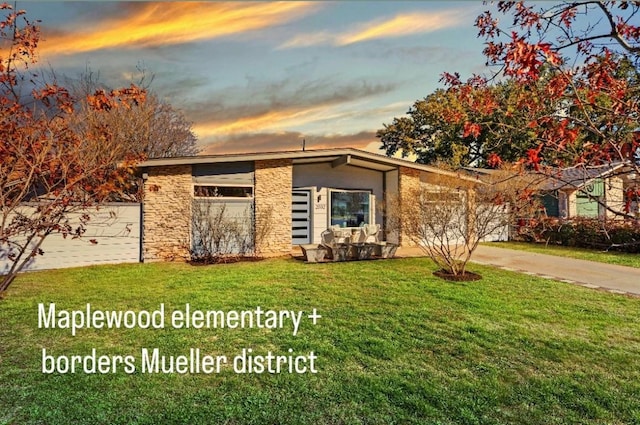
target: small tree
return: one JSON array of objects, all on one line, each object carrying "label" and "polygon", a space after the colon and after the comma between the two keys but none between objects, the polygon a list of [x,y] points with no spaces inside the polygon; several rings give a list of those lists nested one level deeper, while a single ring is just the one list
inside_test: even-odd
[{"label": "small tree", "polygon": [[[84,225],[90,218],[88,208],[109,200],[112,195],[125,190],[135,161],[111,143],[113,131],[106,125],[93,126],[82,138],[70,127],[70,119],[73,115],[75,102],[66,89],[56,84],[34,84],[30,92],[25,85],[37,79],[29,69],[34,62],[40,28],[26,19],[24,11],[13,11],[8,4],[0,5],[0,10],[8,12],[0,23],[0,44],[3,48],[0,54],[0,188],[0,258],[9,264],[0,281],[0,295],[9,287],[18,272],[43,251],[39,248],[48,235],[57,231],[64,236],[79,237],[84,233]],[[94,111],[106,111],[144,103],[145,91],[132,86],[124,89],[97,92],[87,98],[87,103]],[[83,211],[81,223],[74,227],[70,224],[69,212]],[[118,160],[123,161],[123,167],[118,167]]]},{"label": "small tree", "polygon": [[504,171],[493,173],[477,183],[440,177],[407,191],[400,197],[390,197],[387,206],[387,217],[390,230],[399,232],[405,240],[420,247],[445,273],[463,280],[467,274],[466,267],[479,243],[494,234],[507,231],[516,217],[529,216],[539,211],[538,206],[522,194],[534,189],[535,180],[533,176],[520,175]]}]

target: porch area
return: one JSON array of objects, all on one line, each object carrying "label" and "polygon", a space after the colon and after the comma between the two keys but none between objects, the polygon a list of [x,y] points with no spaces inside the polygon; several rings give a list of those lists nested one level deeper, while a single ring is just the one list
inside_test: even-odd
[{"label": "porch area", "polygon": [[376,224],[366,225],[353,229],[332,226],[321,233],[321,244],[303,244],[299,245],[302,255],[302,259],[306,262],[310,263],[343,261],[381,259],[392,258],[395,254],[398,247],[397,243],[388,242],[379,239],[380,230],[380,226]]}]

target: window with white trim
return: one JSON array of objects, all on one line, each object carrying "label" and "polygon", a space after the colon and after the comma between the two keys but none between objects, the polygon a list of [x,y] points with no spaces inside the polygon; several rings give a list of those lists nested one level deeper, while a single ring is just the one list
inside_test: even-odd
[{"label": "window with white trim", "polygon": [[239,198],[244,199],[253,197],[253,186],[227,185],[194,185],[193,195],[197,198]]},{"label": "window with white trim", "polygon": [[330,195],[330,224],[345,227],[358,227],[364,224],[370,224],[372,219],[371,208],[371,192],[367,191],[359,191],[331,190]]}]

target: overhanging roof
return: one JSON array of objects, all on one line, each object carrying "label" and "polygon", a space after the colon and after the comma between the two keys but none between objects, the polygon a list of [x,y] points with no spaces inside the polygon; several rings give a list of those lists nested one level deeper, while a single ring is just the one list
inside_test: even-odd
[{"label": "overhanging roof", "polygon": [[542,187],[547,190],[572,190],[581,188],[593,182],[595,179],[607,177],[623,167],[624,163],[615,163],[598,166],[584,167],[571,167],[563,169],[558,169],[550,173],[541,174],[545,177]]},{"label": "overhanging roof", "polygon": [[208,155],[151,159],[138,164],[138,167],[144,169],[153,167],[220,163],[280,159],[291,159],[294,165],[331,162],[334,167],[348,165],[385,172],[395,170],[400,166],[471,181],[477,181],[475,179],[452,172],[429,166],[356,149],[352,148],[308,150],[234,154]]}]

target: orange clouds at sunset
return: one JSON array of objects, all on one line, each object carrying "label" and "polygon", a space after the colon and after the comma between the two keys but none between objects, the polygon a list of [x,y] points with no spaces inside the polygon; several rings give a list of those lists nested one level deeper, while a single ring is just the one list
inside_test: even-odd
[{"label": "orange clouds at sunset", "polygon": [[342,46],[375,39],[400,37],[415,34],[426,33],[457,26],[464,22],[464,13],[457,10],[449,10],[440,12],[428,13],[418,12],[401,14],[391,18],[360,24],[355,30],[341,33],[334,33],[324,32],[301,34],[281,45],[280,48],[304,47],[322,44],[330,44],[338,46]]},{"label": "orange clouds at sunset", "polygon": [[441,29],[458,25],[461,21],[459,12],[451,11],[436,13],[415,13],[399,15],[389,20],[367,24],[361,28],[353,32],[341,35],[337,40],[337,44],[344,45],[374,39],[405,36],[411,34],[422,33],[434,31]]},{"label": "orange clouds at sunset", "polygon": [[194,127],[195,132],[201,137],[222,136],[253,131],[271,131],[283,129],[288,126],[305,124],[306,121],[317,119],[311,116],[316,114],[326,109],[322,106],[319,106],[302,109],[294,108],[286,108],[282,110],[268,112],[257,115],[238,118],[224,122],[205,123]]},{"label": "orange clouds at sunset", "polygon": [[147,47],[184,43],[232,35],[260,29],[285,23],[304,15],[318,7],[310,2],[244,3],[196,3],[186,2],[184,3],[145,3],[134,9],[133,13],[126,18],[112,19],[89,23],[84,27],[70,31],[63,31],[56,34],[44,34],[44,40],[41,44],[41,52],[46,55],[72,54],[110,48]]},{"label": "orange clouds at sunset", "polygon": [[74,86],[80,86],[87,77],[106,87],[118,87],[132,83],[148,85],[150,90],[185,115],[204,152],[257,151],[299,148],[303,138],[309,148],[348,146],[376,151],[380,143],[376,136],[377,129],[394,117],[403,114],[415,99],[434,89],[442,71],[452,69],[467,74],[478,71],[477,67],[465,65],[475,52],[482,52],[481,40],[474,49],[469,40],[475,40],[474,17],[485,7],[478,3],[445,2],[235,1],[219,2],[197,1],[92,1],[54,2],[27,2],[29,18],[40,22],[41,39],[38,45],[39,62],[46,68],[42,73]]}]

